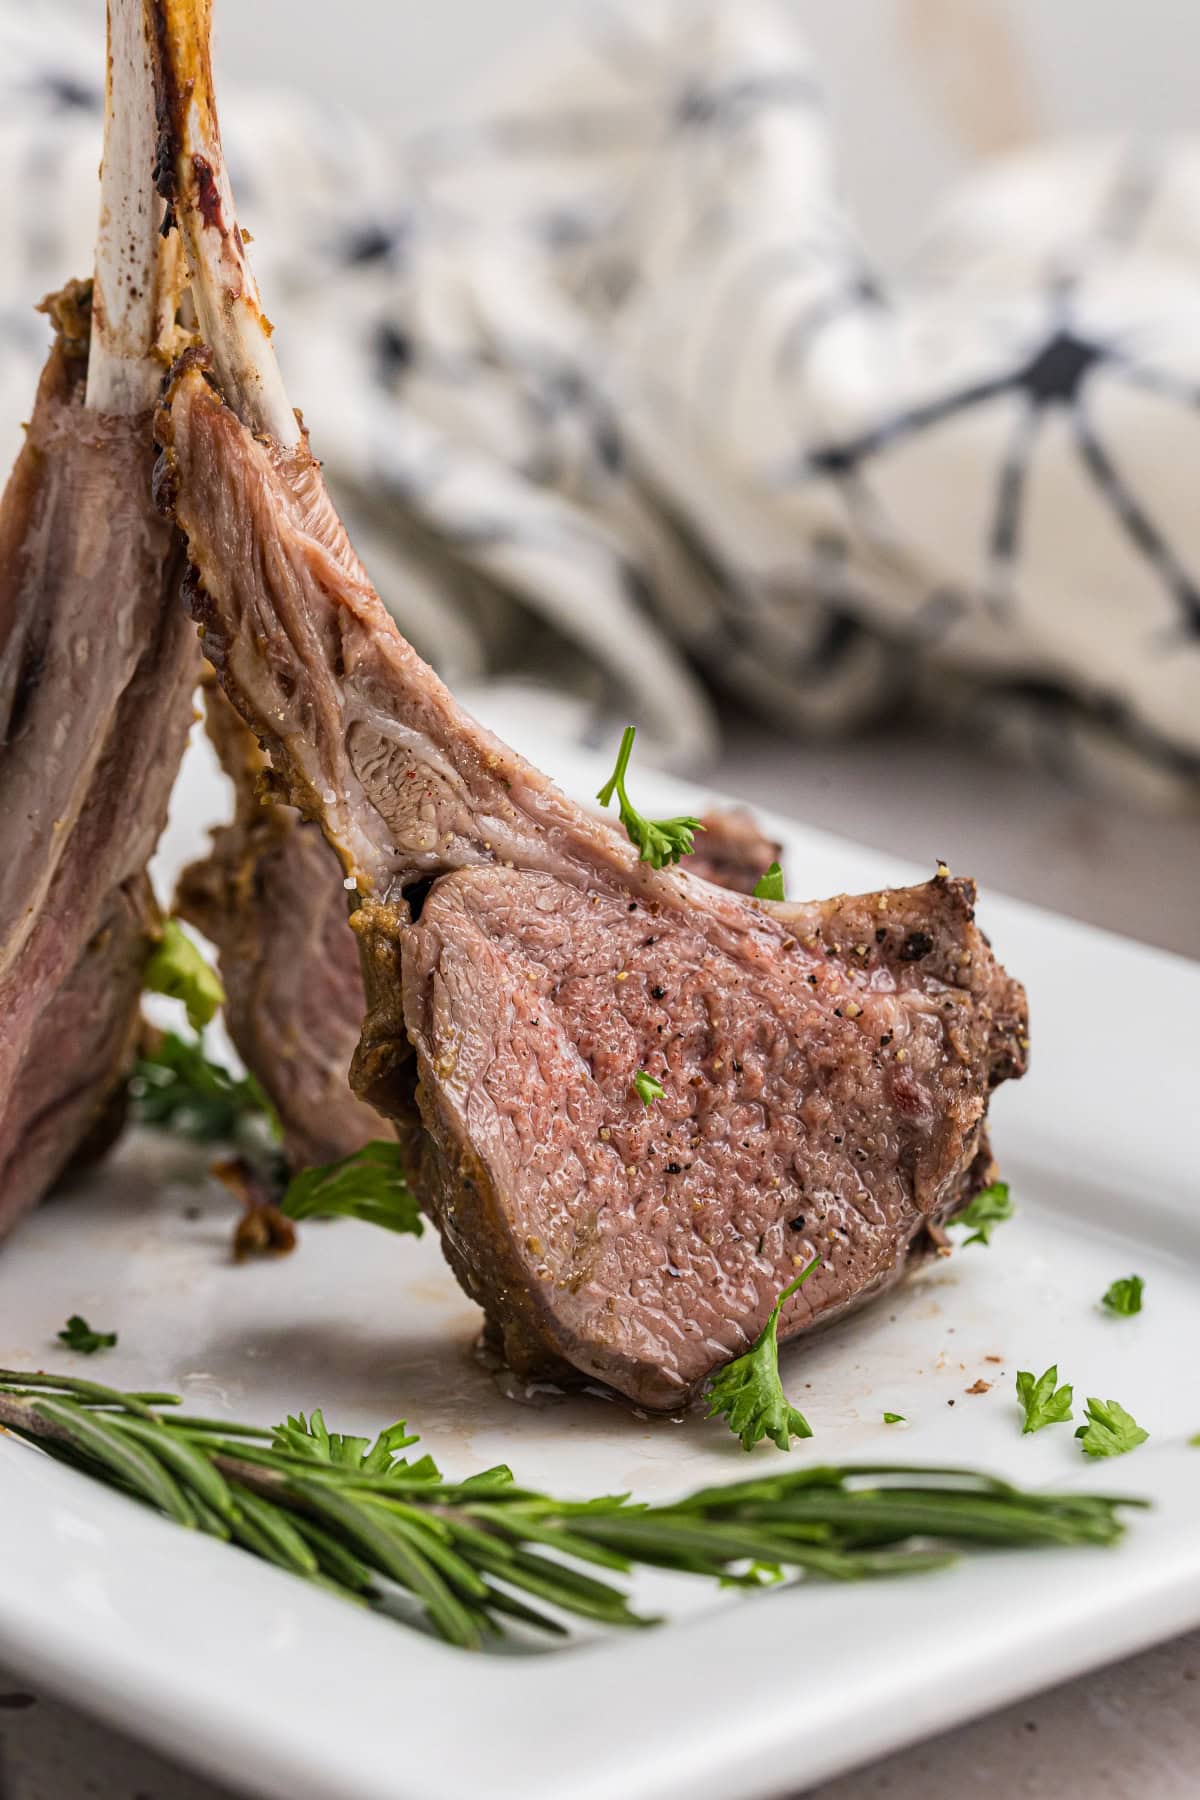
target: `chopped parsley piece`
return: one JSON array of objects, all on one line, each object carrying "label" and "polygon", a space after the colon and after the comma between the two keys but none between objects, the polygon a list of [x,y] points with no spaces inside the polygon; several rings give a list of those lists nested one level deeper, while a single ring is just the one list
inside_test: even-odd
[{"label": "chopped parsley piece", "polygon": [[357,1151],[337,1161],[305,1169],[292,1178],[280,1202],[280,1210],[291,1220],[338,1216],[352,1217],[395,1232],[421,1236],[424,1227],[418,1204],[404,1174],[399,1143],[389,1140],[372,1140]]},{"label": "chopped parsley piece", "polygon": [[114,1347],[118,1341],[118,1334],[114,1332],[100,1332],[93,1330],[82,1316],[76,1314],[69,1318],[65,1327],[57,1333],[57,1339],[71,1350],[84,1355],[93,1355],[100,1351]]},{"label": "chopped parsley piece", "polygon": [[1145,1284],[1143,1278],[1135,1274],[1128,1277],[1114,1280],[1102,1298],[1103,1307],[1115,1316],[1133,1316],[1141,1311]]},{"label": "chopped parsley piece", "polygon": [[989,1246],[991,1232],[998,1223],[1011,1219],[1016,1211],[1010,1198],[1009,1184],[998,1180],[982,1190],[961,1213],[946,1222],[950,1227],[963,1226],[971,1228],[971,1235],[964,1240],[964,1247],[976,1242]]},{"label": "chopped parsley piece", "polygon": [[754,897],[777,901],[785,901],[783,872],[778,861],[774,861],[759,879],[753,890]]},{"label": "chopped parsley piece", "polygon": [[1019,1371],[1016,1376],[1016,1391],[1018,1400],[1024,1411],[1023,1434],[1032,1433],[1054,1423],[1071,1421],[1074,1390],[1070,1384],[1057,1387],[1058,1376],[1057,1365],[1051,1365],[1036,1381],[1031,1371]]},{"label": "chopped parsley piece", "polygon": [[617,794],[620,819],[631,841],[638,848],[639,858],[659,869],[674,862],[693,851],[695,831],[704,829],[699,819],[689,816],[657,821],[647,819],[632,806],[626,793],[625,778],[635,737],[635,728],[629,725],[624,731],[613,774],[598,792],[597,799],[606,807]]},{"label": "chopped parsley piece", "polygon": [[648,1107],[655,1101],[664,1098],[664,1088],[658,1080],[640,1068],[635,1074],[633,1084],[644,1105]]},{"label": "chopped parsley piece", "polygon": [[219,978],[175,919],[167,919],[163,925],[161,938],[148,960],[143,977],[143,986],[146,991],[158,993],[183,1001],[189,1023],[197,1033],[213,1019],[225,1000],[225,994]]},{"label": "chopped parsley piece", "polygon": [[883,1422],[887,1424],[906,1423],[907,1421],[904,1415],[888,1411],[884,1411],[883,1416]]},{"label": "chopped parsley piece", "polygon": [[1088,1423],[1078,1428],[1075,1434],[1085,1454],[1096,1457],[1121,1455],[1132,1450],[1148,1439],[1149,1435],[1115,1400],[1104,1401],[1091,1397],[1087,1399],[1085,1411]]},{"label": "chopped parsley piece", "polygon": [[778,1367],[778,1325],[784,1303],[801,1287],[822,1261],[819,1255],[780,1294],[765,1325],[748,1352],[735,1359],[713,1377],[709,1386],[707,1419],[723,1415],[747,1452],[763,1438],[769,1438],[781,1450],[789,1450],[792,1437],[812,1437],[811,1427],[801,1413],[790,1405],[782,1388]]},{"label": "chopped parsley piece", "polygon": [[265,1126],[273,1136],[279,1137],[278,1122],[264,1092],[251,1075],[240,1079],[207,1056],[199,1037],[191,1041],[173,1032],[156,1034],[134,1065],[129,1089],[136,1121],[198,1141],[236,1141],[247,1122]]}]

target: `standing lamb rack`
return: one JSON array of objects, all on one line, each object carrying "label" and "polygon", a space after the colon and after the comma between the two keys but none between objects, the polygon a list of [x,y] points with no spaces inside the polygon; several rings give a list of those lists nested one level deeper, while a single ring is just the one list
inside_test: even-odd
[{"label": "standing lamb rack", "polygon": [[[973,923],[974,887],[942,870],[924,886],[804,904],[752,900],[640,858],[634,844],[565,798],[545,776],[474,722],[397,631],[350,546],[280,382],[219,150],[203,0],[159,0],[174,215],[183,234],[205,349],[180,360],[159,414],[160,490],[188,541],[190,605],[224,689],[265,748],[281,793],[321,827],[340,859],[361,955],[367,1007],[353,1073],[356,1091],[396,1123],[410,1175],[462,1285],[482,1306],[515,1369],[601,1380],[648,1408],[675,1408],[759,1332],[782,1288],[819,1253],[821,1266],[784,1306],[782,1338],[835,1318],[893,1284],[939,1222],[958,1211],[993,1172],[984,1123],[990,1090],[1025,1067],[1026,1002]],[[662,1089],[648,1104],[635,1077],[645,1071]]]},{"label": "standing lamb rack", "polygon": [[189,724],[198,659],[193,633],[182,627],[176,593],[183,565],[178,539],[151,504],[154,405],[172,352],[180,257],[158,232],[163,210],[151,180],[156,130],[150,41],[141,0],[110,0],[109,75],[94,282],[70,284],[43,304],[56,330],[25,440],[0,503],[0,812],[6,833],[0,887],[0,1233],[7,1229],[115,1122],[137,1027],[142,973],[159,921],[145,868],[161,829]]}]

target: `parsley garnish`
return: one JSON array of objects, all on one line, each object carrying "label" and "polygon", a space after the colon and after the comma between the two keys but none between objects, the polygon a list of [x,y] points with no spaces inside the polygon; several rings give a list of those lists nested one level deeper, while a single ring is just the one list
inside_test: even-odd
[{"label": "parsley garnish", "polygon": [[1118,1316],[1133,1316],[1141,1311],[1145,1281],[1137,1274],[1114,1280],[1102,1298],[1102,1305],[1111,1313]]},{"label": "parsley garnish", "polygon": [[189,1023],[197,1033],[213,1019],[225,1001],[225,994],[218,976],[205,960],[200,951],[173,918],[163,923],[161,938],[147,962],[143,977],[143,986],[146,991],[158,993],[183,1001]]},{"label": "parsley garnish", "polygon": [[972,1234],[964,1240],[964,1247],[976,1242],[989,1246],[991,1232],[997,1224],[1013,1218],[1015,1210],[1010,1198],[1009,1184],[998,1180],[982,1190],[961,1213],[947,1221],[948,1226],[963,1226],[972,1228]]},{"label": "parsley garnish", "polygon": [[1085,1414],[1089,1423],[1078,1428],[1075,1435],[1085,1453],[1095,1457],[1120,1455],[1129,1452],[1148,1439],[1149,1435],[1115,1400],[1103,1401],[1090,1396],[1086,1403]]},{"label": "parsley garnish", "polygon": [[883,1416],[883,1423],[890,1424],[903,1423],[907,1422],[905,1416],[894,1412],[884,1411]]},{"label": "parsley garnish", "polygon": [[397,1232],[420,1236],[424,1230],[420,1210],[402,1168],[400,1146],[392,1140],[373,1140],[357,1151],[334,1162],[305,1169],[292,1178],[280,1203],[280,1211],[293,1220],[339,1215],[354,1218]]},{"label": "parsley garnish", "polygon": [[785,901],[783,872],[778,861],[774,861],[759,879],[753,890],[754,897],[777,901]]},{"label": "parsley garnish", "polygon": [[315,1409],[309,1418],[303,1413],[287,1418],[286,1423],[273,1427],[271,1434],[271,1448],[292,1457],[330,1468],[347,1469],[366,1476],[390,1477],[407,1482],[439,1479],[439,1472],[432,1458],[425,1454],[414,1464],[396,1453],[418,1442],[417,1435],[409,1433],[405,1421],[400,1421],[383,1430],[373,1442],[369,1438],[328,1432],[321,1409]]},{"label": "parsley garnish", "polygon": [[93,1330],[82,1316],[76,1314],[70,1316],[65,1327],[57,1333],[57,1338],[69,1349],[78,1353],[90,1356],[102,1350],[114,1347],[118,1341],[118,1334],[114,1332],[100,1332]]},{"label": "parsley garnish", "polygon": [[1073,1389],[1071,1385],[1057,1386],[1058,1374],[1056,1365],[1051,1365],[1036,1381],[1031,1371],[1019,1371],[1016,1376],[1016,1391],[1018,1400],[1024,1410],[1023,1434],[1032,1433],[1056,1422],[1068,1422],[1072,1417]]},{"label": "parsley garnish", "polygon": [[249,1075],[239,1079],[207,1056],[199,1038],[190,1041],[171,1031],[156,1035],[133,1066],[129,1089],[136,1121],[199,1141],[235,1141],[246,1124],[261,1123],[277,1138],[280,1128],[261,1086]]},{"label": "parsley garnish", "polygon": [[783,1305],[805,1282],[822,1261],[818,1254],[778,1297],[766,1323],[750,1350],[732,1361],[714,1377],[709,1385],[707,1418],[725,1416],[732,1431],[739,1436],[746,1452],[765,1437],[771,1439],[780,1450],[789,1450],[791,1437],[808,1438],[813,1434],[804,1416],[789,1404],[783,1390],[778,1371],[778,1325]]},{"label": "parsley garnish", "polygon": [[654,1101],[664,1098],[664,1088],[658,1080],[640,1068],[635,1074],[633,1084],[644,1105],[648,1108]]},{"label": "parsley garnish", "polygon": [[638,848],[639,857],[658,869],[673,863],[693,851],[695,831],[705,829],[698,818],[687,816],[657,821],[647,819],[632,806],[625,790],[625,778],[635,737],[635,728],[629,725],[624,731],[613,774],[598,792],[597,799],[606,807],[616,792],[618,798],[620,819],[632,843]]}]

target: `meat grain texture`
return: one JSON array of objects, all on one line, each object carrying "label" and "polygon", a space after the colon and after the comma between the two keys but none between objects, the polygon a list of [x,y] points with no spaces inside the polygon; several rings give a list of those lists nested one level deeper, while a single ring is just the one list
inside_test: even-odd
[{"label": "meat grain texture", "polygon": [[[204,695],[208,734],[235,792],[235,817],[214,832],[209,854],[182,871],[175,898],[176,911],[215,944],[226,998],[225,1022],[239,1054],[271,1099],[282,1125],[285,1156],[294,1168],[326,1163],[350,1154],[388,1129],[380,1115],[353,1094],[348,1080],[365,1008],[356,938],[349,926],[342,870],[316,825],[304,822],[293,808],[269,800],[270,767],[255,738],[212,682]],[[745,811],[713,811],[705,815],[705,830],[687,864],[722,884],[747,893],[780,851]]]},{"label": "meat grain texture", "polygon": [[84,404],[89,288],[75,285],[48,303],[57,328],[23,446],[0,503],[0,804],[5,854],[0,863],[0,1234],[35,1203],[83,1147],[97,1143],[118,1103],[136,1032],[143,969],[159,919],[144,869],[160,832],[190,720],[198,653],[176,599],[183,563],[172,528],[149,504],[154,452],[150,410],[127,418],[88,410]]},{"label": "meat grain texture", "polygon": [[[323,827],[353,888],[367,1008],[352,1078],[360,1096],[395,1120],[412,1175],[463,1288],[481,1304],[511,1366],[522,1372],[601,1380],[648,1408],[674,1409],[757,1334],[784,1284],[819,1251],[823,1263],[783,1312],[784,1339],[879,1295],[992,1171],[984,1124],[990,1090],[1025,1067],[1026,1002],[974,924],[972,884],[942,874],[922,887],[809,904],[758,902],[677,870],[653,871],[620,834],[568,801],[542,774],[472,721],[396,630],[348,543],[305,444],[286,450],[244,429],[192,357],[181,364],[159,419],[163,494],[188,539],[194,612],[225,690],[262,741],[289,800]],[[639,1068],[663,1083],[663,1098],[646,1108],[633,1085]]]}]

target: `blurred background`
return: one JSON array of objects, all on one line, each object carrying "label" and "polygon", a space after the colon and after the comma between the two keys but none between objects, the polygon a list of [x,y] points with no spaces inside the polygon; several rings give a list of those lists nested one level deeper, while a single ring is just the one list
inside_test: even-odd
[{"label": "blurred background", "polygon": [[[640,754],[746,798],[928,863],[937,855],[1003,889],[1183,952],[1200,953],[1200,566],[1200,150],[1188,77],[1200,29],[1173,0],[1133,8],[1091,0],[661,0],[598,7],[593,0],[441,0],[439,6],[343,0],[334,17],[315,0],[217,1],[217,45],[227,149],[284,368],[358,545],[403,629],[489,724],[535,752],[556,735],[600,747],[635,719]],[[99,125],[100,0],[0,6],[0,328],[0,452],[13,448],[46,337],[29,301],[89,263]]]},{"label": "blurred background", "polygon": [[[644,0],[626,8],[565,0],[216,0],[219,79],[232,170],[284,366],[368,565],[407,632],[490,722],[517,742],[612,741],[628,716],[641,725],[642,753],[738,796],[929,864],[937,855],[995,887],[1193,956],[1200,955],[1200,169],[1196,89],[1200,11],[1170,0]],[[103,0],[0,1],[0,453],[13,452],[47,338],[32,302],[89,263],[99,141]],[[1142,1795],[1195,1794],[1194,1643],[1162,1649],[834,1784],[829,1800],[973,1791],[981,1769],[1005,1793]],[[0,1792],[5,1800],[208,1800],[215,1792],[0,1675]]]}]

